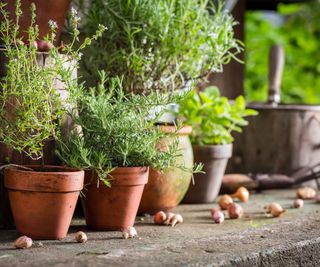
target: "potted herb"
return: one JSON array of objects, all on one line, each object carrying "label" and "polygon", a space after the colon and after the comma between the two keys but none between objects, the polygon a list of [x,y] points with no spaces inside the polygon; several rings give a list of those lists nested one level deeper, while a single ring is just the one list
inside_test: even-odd
[{"label": "potted herb", "polygon": [[155,106],[175,100],[174,98],[161,96],[157,93],[151,93],[147,96],[143,95],[126,94],[123,89],[122,80],[118,78],[106,79],[105,72],[100,72],[101,81],[97,88],[92,88],[88,93],[84,90],[80,91],[77,100],[78,106],[76,111],[70,114],[76,125],[83,130],[75,132],[67,138],[61,140],[58,151],[59,157],[70,166],[86,169],[85,180],[86,185],[82,199],[87,226],[97,230],[118,230],[133,225],[144,187],[148,180],[149,167],[163,170],[174,164],[177,152],[176,148],[177,142],[173,143],[166,150],[156,149],[159,141],[168,135],[153,125],[160,114],[155,117],[150,117],[149,110]]},{"label": "potted herb", "polygon": [[250,115],[257,115],[256,111],[250,109],[246,109],[245,104],[245,99],[241,96],[237,97],[232,104],[226,97],[221,97],[218,88],[214,87],[208,87],[202,92],[192,91],[185,100],[181,101],[178,114],[180,118],[184,123],[193,127],[193,131],[190,137],[193,147],[195,162],[202,162],[204,165],[204,173],[195,175],[195,183],[190,185],[189,189],[183,201],[187,203],[208,203],[213,202],[219,191],[228,159],[232,154],[232,146],[233,138],[231,134],[234,131],[241,132],[241,127],[247,126],[247,121],[243,118]]},{"label": "potted herb", "polygon": [[163,92],[170,92],[190,86],[190,82],[205,78],[210,71],[222,71],[222,65],[228,63],[237,54],[242,51],[242,45],[234,36],[233,28],[236,24],[232,16],[223,10],[222,4],[215,6],[214,1],[204,0],[185,0],[169,1],[147,0],[140,1],[96,0],[91,3],[86,17],[86,21],[83,30],[86,34],[91,34],[97,23],[108,25],[109,34],[104,36],[100,41],[88,48],[89,53],[85,54],[83,64],[87,80],[94,78],[94,83],[97,79],[97,70],[103,69],[111,76],[123,75],[123,85],[126,90],[145,93],[156,90]]},{"label": "potted herb", "polygon": [[[36,46],[23,44],[19,35],[18,19],[14,22],[9,18],[4,8],[4,4],[0,3],[0,11],[3,18],[0,28],[0,37],[4,45],[2,50],[5,60],[5,72],[0,82],[0,104],[2,108],[0,114],[0,140],[9,147],[20,152],[33,159],[43,158],[43,151],[45,144],[51,140],[55,140],[62,134],[60,129],[67,107],[55,89],[57,82],[64,83],[66,91],[72,94],[77,85],[77,81],[74,77],[74,68],[78,68],[79,50],[73,50],[72,45],[78,37],[78,32],[76,28],[78,18],[74,16],[72,20],[75,27],[74,29],[73,42],[62,49],[64,55],[59,54],[59,48],[53,47],[46,53],[51,62],[43,67],[38,60],[39,54]],[[61,239],[65,237],[70,224],[79,193],[83,186],[84,172],[78,169],[58,166],[22,166],[9,164],[8,166],[2,166],[5,170],[4,184],[8,191],[12,211],[17,230],[20,234],[24,234],[36,239]],[[28,30],[28,43],[32,45],[39,36],[38,28],[35,24],[35,6],[31,4],[31,24]],[[56,23],[50,22],[51,34],[45,38],[48,43],[52,43],[55,37]],[[86,39],[79,49],[83,48],[94,39],[101,35],[104,28],[100,27],[99,31],[91,38]],[[16,16],[19,18],[21,11],[17,2]],[[71,60],[75,64],[68,64]]]},{"label": "potted herb", "polygon": [[[156,90],[162,93],[169,93],[186,88],[192,88],[199,80],[204,79],[210,71],[222,71],[222,65],[227,63],[238,53],[242,51],[242,44],[234,38],[233,27],[236,23],[230,15],[223,10],[222,5],[215,6],[212,1],[185,0],[169,1],[147,0],[140,1],[94,0],[91,4],[87,13],[86,22],[83,29],[86,34],[90,34],[97,23],[108,25],[109,29],[109,34],[89,48],[83,61],[84,77],[89,81],[96,82],[97,69],[103,69],[111,76],[123,75],[123,86],[128,91],[136,93],[149,93]],[[191,175],[176,168],[171,168],[162,173],[152,170],[142,198],[140,209],[140,213],[152,213],[160,209],[168,210],[178,205],[185,193],[191,181]],[[189,126],[177,132],[180,142],[179,147],[181,154],[177,161],[182,162],[190,168],[193,164],[192,148],[188,136],[192,130]],[[166,125],[162,127],[163,131],[171,132],[175,131],[175,126]],[[169,138],[165,140],[169,143],[173,140]]]}]

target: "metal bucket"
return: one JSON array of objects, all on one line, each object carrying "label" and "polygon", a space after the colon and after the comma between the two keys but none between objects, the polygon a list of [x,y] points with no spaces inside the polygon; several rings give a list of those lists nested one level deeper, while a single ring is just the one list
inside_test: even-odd
[{"label": "metal bucket", "polygon": [[260,115],[248,118],[249,124],[239,136],[238,133],[235,137],[233,158],[229,162],[228,171],[240,173],[280,173],[289,175],[298,169],[314,165],[320,161],[320,105],[290,105],[280,104],[280,86],[282,73],[284,62],[284,54],[283,49],[279,46],[273,46],[270,51],[269,72],[269,100],[267,104],[259,103],[247,105],[248,107],[257,110]]}]

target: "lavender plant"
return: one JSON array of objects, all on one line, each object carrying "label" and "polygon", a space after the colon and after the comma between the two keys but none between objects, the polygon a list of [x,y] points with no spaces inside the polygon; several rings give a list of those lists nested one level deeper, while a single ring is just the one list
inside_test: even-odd
[{"label": "lavender plant", "polygon": [[97,81],[97,70],[103,69],[111,76],[124,75],[123,85],[126,91],[148,93],[154,90],[158,90],[162,92],[168,92],[185,87],[192,81],[198,81],[203,78],[211,71],[220,72],[223,65],[229,63],[231,59],[243,50],[242,43],[234,37],[233,27],[237,24],[231,15],[224,11],[222,5],[214,5],[215,1],[205,0],[134,0],[130,1],[108,0],[96,0],[92,2],[86,17],[86,22],[83,29],[86,34],[92,34],[97,23],[105,24],[110,29],[107,34],[87,50],[83,64],[85,70],[84,77],[89,80]]}]

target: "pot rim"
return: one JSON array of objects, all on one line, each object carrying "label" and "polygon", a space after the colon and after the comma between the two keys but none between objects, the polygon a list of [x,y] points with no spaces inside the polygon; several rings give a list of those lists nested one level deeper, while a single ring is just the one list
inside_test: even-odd
[{"label": "pot rim", "polygon": [[[128,173],[126,172],[135,173],[139,173],[146,172],[148,171],[150,167],[148,166],[131,166],[127,167],[115,167],[108,175],[112,173]],[[87,173],[91,172],[96,173],[96,171],[91,169],[85,169],[83,170]]]},{"label": "pot rim", "polygon": [[37,165],[20,165],[23,166],[28,167],[32,169],[36,168],[40,168],[57,169],[65,169],[65,171],[40,171],[32,170],[34,171],[15,168],[7,168],[6,167],[5,172],[15,171],[16,172],[27,173],[31,174],[35,173],[39,174],[44,173],[51,174],[55,174],[59,173],[59,174],[78,173],[76,172],[80,173],[84,171],[78,168],[75,168],[67,166],[51,165],[43,165],[45,166]]},{"label": "pot rim", "polygon": [[133,166],[128,167],[116,167],[112,172],[111,170],[110,174],[113,173],[124,173],[129,172],[134,173],[147,172],[149,170],[149,166]]},{"label": "pot rim", "polygon": [[[119,167],[114,170],[108,174],[107,178],[110,177],[109,182],[110,180],[111,187],[120,186],[143,185],[147,183],[148,182],[149,172],[149,168],[148,166],[145,166],[141,167]],[[99,179],[98,176],[97,172],[93,170],[85,170],[85,183],[89,182],[89,184],[93,184],[96,183],[97,179]],[[105,186],[103,182],[99,180],[99,184],[100,187],[100,185]],[[121,177],[121,179],[118,178]]]},{"label": "pot rim", "polygon": [[202,157],[213,159],[220,159],[227,158],[231,158],[233,149],[233,144],[231,143],[232,144],[218,145],[192,145],[195,157],[202,155]]},{"label": "pot rim", "polygon": [[196,145],[192,144],[192,147],[201,148],[210,148],[212,149],[217,148],[221,148],[226,147],[227,150],[229,147],[233,147],[233,145],[231,142],[230,144],[226,144],[212,145]]},{"label": "pot rim", "polygon": [[[33,192],[44,193],[67,193],[80,191],[83,189],[84,177],[84,171],[76,169],[65,167],[65,169],[69,169],[71,171],[53,172],[29,171],[25,170],[13,169],[5,169],[4,182],[5,186],[8,190]],[[50,166],[52,167],[61,168],[61,166]]]},{"label": "pot rim", "polygon": [[192,132],[192,126],[186,125],[185,125],[177,131],[177,130],[176,126],[170,125],[160,125],[156,127],[159,127],[163,132],[168,133],[177,133],[179,135],[190,135]]},{"label": "pot rim", "polygon": [[293,111],[320,111],[320,105],[316,105],[298,104],[280,104],[274,105],[266,103],[251,103],[247,105],[247,108],[255,109],[259,111],[260,110],[275,110],[288,111],[286,112]]}]

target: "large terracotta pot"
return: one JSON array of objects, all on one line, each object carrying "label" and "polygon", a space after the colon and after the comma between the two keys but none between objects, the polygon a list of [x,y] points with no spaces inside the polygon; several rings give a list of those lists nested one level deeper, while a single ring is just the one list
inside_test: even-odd
[{"label": "large terracotta pot", "polygon": [[[43,159],[37,160],[33,160],[25,154],[7,146],[3,143],[0,142],[0,165],[11,163],[21,165],[40,165],[44,161],[45,165],[58,165],[59,161],[55,153],[55,141],[49,140],[45,142],[43,150],[44,154]],[[3,175],[0,171],[0,228],[6,228],[13,229],[14,227],[11,211],[9,205],[9,201],[7,193],[4,186],[4,180]],[[54,82],[54,88],[59,95],[61,100],[63,103],[68,97],[68,89],[67,85],[61,82],[57,77]],[[53,62],[52,57],[47,53],[38,52],[36,58],[37,66],[45,68]],[[8,59],[5,54],[3,49],[0,48],[0,79],[6,75],[7,69],[6,64],[8,64]],[[62,121],[61,131],[63,135],[68,135],[73,127],[71,119],[67,116],[65,116]],[[66,62],[65,67],[73,69],[73,78],[77,78],[77,72],[74,66],[74,62]],[[60,56],[65,57],[65,54]]]},{"label": "large terracotta pot", "polygon": [[[50,30],[48,22],[51,20],[57,22],[58,28],[56,34],[56,43],[58,40],[67,15],[69,8],[71,0],[21,0],[22,15],[19,22],[21,36],[22,36],[24,40],[27,40],[27,36],[28,36],[26,32],[29,26],[31,21],[30,10],[31,3],[34,3],[36,7],[36,23],[39,27],[39,38],[42,39],[50,32]],[[6,2],[7,4],[6,9],[8,12],[11,19],[15,20],[15,4],[16,0],[7,0]]]},{"label": "large terracotta pot", "polygon": [[40,171],[31,171],[11,168],[5,170],[5,186],[8,190],[10,203],[12,210],[15,224],[18,232],[22,235],[26,235],[34,239],[62,239],[66,236],[73,214],[79,194],[83,187],[84,177],[84,172],[79,170],[65,167],[49,166],[45,166],[43,172],[39,166],[31,168]]},{"label": "large terracotta pot", "polygon": [[120,167],[109,173],[112,178],[111,183],[111,187],[106,187],[100,180],[98,188],[97,185],[97,174],[92,171],[85,171],[85,183],[89,185],[86,186],[85,196],[82,199],[85,217],[87,225],[90,229],[111,231],[114,230],[121,230],[129,226],[133,226],[145,184],[148,182],[149,168],[147,167]]},{"label": "large terracotta pot", "polygon": [[224,145],[193,146],[194,155],[196,164],[200,162],[204,164],[203,173],[199,173],[194,175],[194,179],[195,183],[190,185],[186,195],[184,199],[183,198],[183,203],[212,203],[218,195],[222,182],[223,175],[224,175],[227,163],[232,154],[232,144]]},{"label": "large terracotta pot", "polygon": [[[170,211],[180,203],[184,196],[188,188],[191,181],[191,174],[180,169],[176,168],[172,168],[162,173],[150,168],[149,181],[145,187],[139,209],[140,214],[146,213],[153,214],[160,210],[166,211]],[[192,128],[190,126],[186,126],[178,131],[179,145],[179,151],[181,155],[177,159],[177,164],[182,164],[191,169],[193,165],[193,156],[192,147],[188,135],[192,132]],[[161,141],[158,148],[163,149],[169,144],[174,141],[174,138],[167,138]],[[162,129],[167,132],[174,132],[176,131],[174,126],[163,126]]]}]

